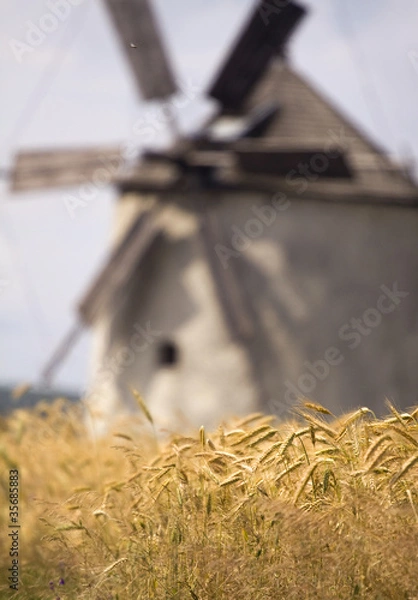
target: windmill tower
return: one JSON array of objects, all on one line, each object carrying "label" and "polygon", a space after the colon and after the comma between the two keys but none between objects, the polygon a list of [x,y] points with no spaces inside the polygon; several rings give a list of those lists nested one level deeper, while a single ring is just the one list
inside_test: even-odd
[{"label": "windmill tower", "polygon": [[[414,403],[418,378],[410,362],[418,356],[418,323],[415,317],[413,279],[418,263],[415,241],[418,230],[417,188],[401,168],[394,164],[289,65],[285,49],[291,34],[304,14],[304,9],[291,1],[280,7],[260,0],[207,93],[218,103],[217,113],[193,137],[178,136],[167,151],[147,151],[129,172],[115,177],[121,195],[116,209],[114,238],[109,260],[80,303],[79,313],[84,324],[93,327],[95,334],[95,371],[86,401],[103,422],[135,409],[129,386],[139,388],[160,422],[174,428],[176,417],[197,424],[214,424],[222,415],[260,409],[285,413],[300,395],[314,396],[336,410],[358,404],[379,405],[386,394],[405,403]],[[106,0],[145,98],[168,98],[176,89],[152,12],[146,0]],[[15,189],[88,180],[113,150],[97,151],[60,155],[20,154],[15,177]]]}]

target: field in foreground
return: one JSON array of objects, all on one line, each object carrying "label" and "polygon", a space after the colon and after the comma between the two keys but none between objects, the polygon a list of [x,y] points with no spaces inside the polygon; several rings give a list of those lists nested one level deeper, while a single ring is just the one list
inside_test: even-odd
[{"label": "field in foreground", "polygon": [[[365,408],[337,419],[318,406],[306,403],[297,422],[277,424],[272,417],[257,415],[221,427],[210,435],[202,429],[193,436],[176,436],[164,444],[151,436],[124,428],[97,442],[90,440],[82,425],[77,407],[57,404],[32,411],[18,411],[0,422],[0,568],[0,597],[24,600],[89,599],[100,600],[163,599],[196,600],[285,599],[418,599],[418,579],[416,575],[416,550],[418,546],[418,410],[400,415],[392,406],[389,418],[379,421]],[[12,591],[7,580],[10,558],[9,470],[19,470],[19,591]]]}]

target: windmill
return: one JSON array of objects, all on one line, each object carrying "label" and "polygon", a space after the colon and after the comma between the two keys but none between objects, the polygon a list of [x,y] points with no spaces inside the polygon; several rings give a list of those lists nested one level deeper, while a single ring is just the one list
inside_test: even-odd
[{"label": "windmill", "polygon": [[[117,208],[115,240],[107,262],[78,306],[83,326],[92,326],[96,333],[96,373],[87,401],[108,419],[119,412],[133,409],[130,384],[142,390],[154,409],[171,423],[173,414],[181,410],[193,422],[209,422],[226,412],[279,408],[273,401],[281,384],[286,410],[297,396],[311,393],[343,355],[337,347],[318,361],[302,327],[312,306],[326,310],[338,279],[330,260],[339,254],[335,245],[358,218],[369,219],[365,206],[396,204],[414,208],[418,191],[410,179],[289,66],[286,55],[287,42],[306,11],[296,2],[276,3],[259,1],[206,94],[217,102],[217,113],[192,136],[177,135],[167,150],[147,150],[130,169],[113,175],[121,195]],[[144,99],[168,99],[177,89],[155,18],[148,0],[105,0]],[[87,182],[104,163],[117,157],[117,149],[97,149],[79,151],[18,153],[13,182],[14,190]],[[300,281],[291,282],[284,268],[283,248],[290,252],[323,255],[326,249],[325,221],[332,215],[335,220],[334,246],[328,246],[327,267],[317,273],[317,281],[294,261]],[[77,335],[72,331],[46,370],[51,374]],[[345,384],[346,373],[335,380],[333,389],[340,393]],[[351,269],[361,259],[351,251],[345,266]],[[320,300],[321,286],[328,291],[328,304]],[[336,330],[344,311],[331,319]],[[386,226],[371,233],[376,236],[387,235]],[[315,334],[320,348],[325,328]],[[364,285],[363,294],[372,295],[373,287]],[[312,217],[311,229],[299,230]],[[286,208],[299,200],[293,213]],[[404,211],[408,222],[417,218]],[[362,243],[367,246],[368,232]]]}]

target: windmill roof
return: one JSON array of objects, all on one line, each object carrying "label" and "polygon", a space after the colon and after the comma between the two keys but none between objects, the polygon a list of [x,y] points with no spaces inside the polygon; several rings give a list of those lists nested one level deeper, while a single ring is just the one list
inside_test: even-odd
[{"label": "windmill roof", "polygon": [[[185,189],[192,175],[198,176],[203,185],[235,189],[248,189],[264,191],[282,189],[293,195],[297,187],[297,178],[304,177],[304,165],[310,166],[309,185],[309,197],[344,201],[381,203],[418,204],[418,188],[404,168],[389,158],[382,149],[362,132],[309,82],[283,60],[275,60],[270,66],[259,84],[243,106],[235,115],[228,114],[229,124],[225,125],[225,112],[220,112],[199,135],[192,139],[179,141],[169,152],[148,154],[120,184],[123,190],[153,191],[162,193]],[[257,122],[261,110],[275,106],[279,109],[274,113],[270,110],[264,123]],[[251,129],[251,117],[259,125]],[[223,125],[216,130],[217,120]],[[222,140],[222,127],[226,136]],[[217,132],[215,140],[213,131]]]}]

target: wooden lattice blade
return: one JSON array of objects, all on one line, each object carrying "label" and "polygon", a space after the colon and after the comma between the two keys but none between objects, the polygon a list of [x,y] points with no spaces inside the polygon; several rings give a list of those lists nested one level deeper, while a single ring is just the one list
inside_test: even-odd
[{"label": "wooden lattice blade", "polygon": [[263,74],[270,61],[274,56],[282,51],[289,37],[298,23],[305,14],[305,9],[290,0],[277,6],[272,1],[262,0],[256,6],[247,24],[239,36],[232,50],[207,94],[219,101],[224,108],[230,110],[236,110],[243,104],[254,87]]},{"label": "wooden lattice blade", "polygon": [[138,86],[143,97],[148,100],[168,97],[176,92],[177,88],[158,26],[157,20],[152,10],[148,0],[104,0],[114,23],[123,48],[128,59]]},{"label": "wooden lattice blade", "polygon": [[89,149],[71,149],[67,150],[61,149],[22,151],[16,155],[14,168],[12,172],[11,187],[13,191],[24,191],[81,184],[90,181],[100,186],[111,184],[116,178],[123,163],[120,147],[98,147]]}]

